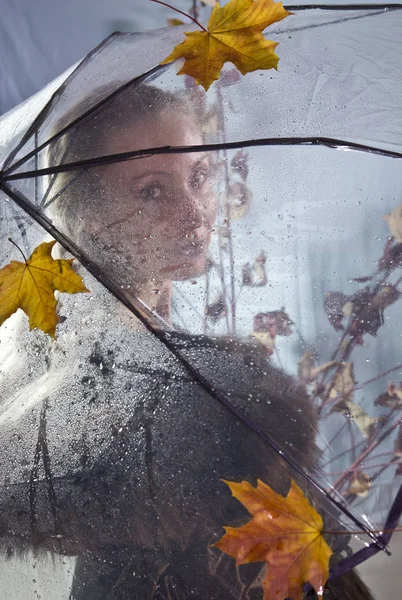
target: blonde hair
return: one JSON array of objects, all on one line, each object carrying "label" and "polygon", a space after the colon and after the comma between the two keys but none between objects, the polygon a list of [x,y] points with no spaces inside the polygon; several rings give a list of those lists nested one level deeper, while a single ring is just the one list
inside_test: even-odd
[{"label": "blonde hair", "polygon": [[[57,124],[58,132],[67,127],[66,131],[47,147],[47,166],[54,166],[107,155],[108,139],[144,120],[164,111],[180,111],[180,114],[187,114],[196,119],[195,112],[185,98],[147,84],[134,82],[131,86],[124,87],[97,108],[78,120],[77,116],[85,113],[85,101],[82,101],[71,109]],[[88,214],[91,206],[91,199],[101,197],[102,180],[99,176],[99,168],[79,168],[75,171],[62,172],[48,179],[44,207],[56,221],[61,222],[68,233],[74,235],[77,231],[77,222]],[[103,86],[92,92],[101,98],[107,94]]]}]

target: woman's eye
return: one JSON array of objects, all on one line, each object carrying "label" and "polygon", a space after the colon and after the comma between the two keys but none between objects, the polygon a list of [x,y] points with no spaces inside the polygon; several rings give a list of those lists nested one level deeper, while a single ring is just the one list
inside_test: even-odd
[{"label": "woman's eye", "polygon": [[141,190],[140,194],[142,199],[147,200],[153,200],[157,199],[161,196],[162,192],[162,187],[158,184],[152,184],[150,185],[145,187]]},{"label": "woman's eye", "polygon": [[196,189],[197,188],[201,187],[205,182],[208,176],[208,172],[206,168],[204,168],[195,172],[192,177],[191,182],[192,187]]}]

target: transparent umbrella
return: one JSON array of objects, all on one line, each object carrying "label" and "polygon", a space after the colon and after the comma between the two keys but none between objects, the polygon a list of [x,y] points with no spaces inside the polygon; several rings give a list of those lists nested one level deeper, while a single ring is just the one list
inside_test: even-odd
[{"label": "transparent umbrella", "polygon": [[[223,526],[240,526],[250,518],[223,481],[263,482],[285,497],[294,479],[324,519],[325,536],[333,551],[327,597],[370,598],[350,569],[386,546],[402,512],[401,482],[402,420],[400,301],[402,225],[400,160],[402,156],[401,10],[363,7],[329,10],[308,8],[274,27],[270,35],[280,42],[280,70],[241,75],[229,65],[206,94],[190,77],[177,77],[177,65],[157,66],[184,36],[181,27],[144,34],[113,34],[74,68],[1,120],[1,264],[29,256],[37,245],[55,238],[60,256],[72,255],[89,293],[60,297],[56,342],[37,329],[30,332],[25,315],[18,310],[0,329],[2,359],[0,535],[9,554],[22,549],[77,556],[72,598],[263,598],[267,566],[259,561],[241,566],[213,545],[224,535]],[[34,583],[31,591],[53,598],[49,590]],[[362,546],[354,553],[349,546],[352,534]]]}]

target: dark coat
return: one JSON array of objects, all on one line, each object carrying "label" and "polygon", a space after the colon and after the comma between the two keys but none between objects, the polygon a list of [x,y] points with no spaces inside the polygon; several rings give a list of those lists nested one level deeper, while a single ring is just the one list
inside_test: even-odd
[{"label": "dark coat", "polygon": [[[29,429],[26,410],[11,425],[3,420],[2,439],[12,439],[12,468],[4,478],[0,494],[0,537],[10,553],[29,547],[79,556],[71,597],[77,600],[115,600],[159,598],[227,599],[262,598],[260,583],[264,565],[253,564],[235,568],[235,561],[210,546],[224,534],[223,525],[241,525],[250,518],[247,512],[232,496],[221,479],[252,482],[261,479],[279,493],[286,494],[292,477],[302,486],[313,502],[318,503],[304,481],[266,442],[256,430],[273,439],[306,471],[312,474],[318,455],[315,445],[315,412],[305,390],[287,375],[271,366],[256,347],[238,342],[172,334],[170,342],[199,371],[206,385],[200,385],[175,356],[149,334],[124,328],[104,331],[83,344],[81,331],[64,346],[64,367],[69,365],[56,386],[48,385],[40,400],[32,402],[31,426],[25,440],[16,442],[14,436]],[[359,600],[371,598],[365,588],[352,574],[352,579],[341,578],[328,599]],[[43,371],[56,378],[63,355],[57,357],[49,353]],[[222,393],[244,418],[243,422],[215,397]]]}]

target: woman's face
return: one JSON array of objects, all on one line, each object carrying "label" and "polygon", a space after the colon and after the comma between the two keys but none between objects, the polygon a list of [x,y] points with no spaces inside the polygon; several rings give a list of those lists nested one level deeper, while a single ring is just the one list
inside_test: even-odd
[{"label": "woman's face", "polygon": [[[181,280],[200,275],[205,268],[207,251],[212,227],[216,218],[217,206],[211,173],[210,155],[201,153],[158,155],[109,165],[101,170],[102,206],[100,217],[93,216],[92,236],[96,237],[106,251],[115,252],[115,264],[119,271],[118,275],[119,281],[129,285],[152,280],[157,283],[167,280]],[[118,134],[114,134],[108,143],[108,154],[121,152],[130,149],[167,146],[186,146],[203,144],[199,127],[190,116],[166,111],[158,113]]]}]

